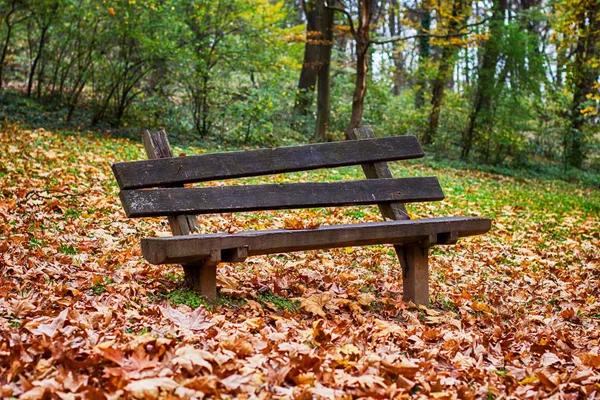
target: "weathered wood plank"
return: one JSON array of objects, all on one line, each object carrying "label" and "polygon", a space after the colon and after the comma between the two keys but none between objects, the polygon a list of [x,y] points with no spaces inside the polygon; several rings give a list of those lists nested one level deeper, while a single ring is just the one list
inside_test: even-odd
[{"label": "weathered wood plank", "polygon": [[326,143],[245,151],[230,152],[164,159],[146,160],[113,164],[112,169],[121,189],[143,188],[244,177],[362,164],[367,162],[400,160],[423,157],[424,154],[415,136],[397,136],[396,137],[376,138],[362,140]]},{"label": "weathered wood plank", "polygon": [[[428,305],[429,290],[428,281],[428,248],[422,244],[430,245],[439,240],[446,241],[448,237],[457,233],[453,232],[447,235],[443,233],[434,237],[429,237],[422,242],[420,246],[396,244],[394,244],[394,248],[403,271],[403,299],[406,301],[412,301],[417,304]],[[390,203],[388,204],[378,204],[379,209],[384,219],[397,220],[411,220],[404,203]],[[393,176],[386,162],[375,162],[361,165],[367,179],[373,179],[392,178]],[[352,130],[348,135],[350,139],[355,140],[370,138],[374,138],[375,134],[370,126],[366,126]]]},{"label": "weathered wood plank", "polygon": [[141,217],[186,214],[199,214],[244,211],[359,205],[396,202],[413,202],[443,200],[444,195],[436,177],[420,177],[418,178],[388,179],[379,179],[337,182],[318,182],[283,184],[225,186],[196,188],[175,188],[144,190],[125,190],[121,192],[120,197],[126,213],[128,217]]},{"label": "weathered wood plank", "polygon": [[428,264],[429,242],[422,245],[418,243],[416,244],[408,244],[403,246],[403,258],[401,262],[403,269],[403,300],[407,302],[411,301],[416,304],[428,306],[429,302],[429,271]]},{"label": "weathered wood plank", "polygon": [[[394,178],[386,161],[364,163],[361,166],[367,179],[383,179]],[[384,219],[397,220],[401,220],[410,219],[405,206],[401,203],[390,203],[388,204],[379,204],[378,206]],[[351,140],[371,140],[375,138],[374,132],[370,126],[367,126],[355,129],[348,135]]]},{"label": "weathered wood plank", "polygon": [[[192,264],[183,264],[186,282],[201,295],[210,300],[216,298],[216,268],[221,256],[221,252],[217,251],[212,253],[198,261]],[[143,135],[142,139],[147,156],[150,159],[170,158],[174,157],[166,132],[162,131],[152,133],[147,130]],[[183,235],[187,235],[199,231],[197,219],[196,215],[187,215],[173,215],[168,217],[169,225],[174,236]]]},{"label": "weathered wood plank", "polygon": [[[152,132],[146,131],[143,135],[142,139],[147,156],[150,159],[170,158],[174,157],[168,138],[165,131]],[[173,235],[187,235],[199,231],[197,219],[196,215],[174,215],[168,217],[169,224]]]},{"label": "weathered wood plank", "polygon": [[432,241],[431,237],[445,236],[450,232],[454,232],[461,237],[486,233],[491,228],[491,220],[487,218],[469,217],[447,217],[417,220],[404,220],[357,224],[324,226],[317,229],[293,230],[275,230],[247,231],[234,234],[223,233],[203,235],[193,235],[173,237],[148,238],[142,240],[142,251],[145,258],[153,264],[160,264],[190,262],[205,257],[215,250],[226,251],[247,246],[247,256],[326,248],[382,244],[414,243],[424,240]]}]

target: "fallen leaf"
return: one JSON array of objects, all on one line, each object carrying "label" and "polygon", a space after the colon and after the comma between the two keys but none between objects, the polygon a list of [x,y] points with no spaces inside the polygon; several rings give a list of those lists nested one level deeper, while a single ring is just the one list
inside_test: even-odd
[{"label": "fallen leaf", "polygon": [[210,320],[203,306],[198,307],[193,311],[191,313],[185,314],[167,305],[166,307],[161,307],[160,309],[162,314],[176,325],[181,328],[194,331],[200,331],[205,330],[216,324]]},{"label": "fallen leaf", "polygon": [[306,298],[299,298],[300,302],[300,308],[316,316],[326,317],[323,307],[330,301],[331,295],[327,293],[321,294],[314,294]]},{"label": "fallen leaf", "polygon": [[125,388],[126,391],[136,398],[145,399],[155,399],[159,397],[160,391],[171,391],[178,387],[178,384],[173,379],[165,377],[159,377],[157,378],[151,378],[130,382]]}]

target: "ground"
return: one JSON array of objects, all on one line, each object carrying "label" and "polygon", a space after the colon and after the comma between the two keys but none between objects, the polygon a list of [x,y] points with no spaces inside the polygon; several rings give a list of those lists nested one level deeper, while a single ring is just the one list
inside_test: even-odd
[{"label": "ground", "polygon": [[[142,237],[168,234],[165,219],[128,220],[123,213],[109,163],[144,158],[142,144],[106,136],[33,130],[5,123],[0,130],[0,390],[3,397],[76,399],[133,398],[420,398],[600,398],[600,189],[555,180],[521,179],[462,169],[425,166],[422,161],[393,163],[394,176],[439,175],[446,201],[408,206],[414,218],[455,215],[481,215],[495,219],[489,234],[460,240],[457,245],[431,249],[431,308],[403,303],[400,267],[389,245],[253,257],[241,264],[223,264],[218,267],[219,301],[209,304],[185,287],[179,266],[152,266],[141,258],[139,242]],[[205,233],[274,227],[294,228],[380,219],[375,207],[365,207],[208,216],[198,219]],[[358,167],[275,176],[268,181],[360,179]]]}]

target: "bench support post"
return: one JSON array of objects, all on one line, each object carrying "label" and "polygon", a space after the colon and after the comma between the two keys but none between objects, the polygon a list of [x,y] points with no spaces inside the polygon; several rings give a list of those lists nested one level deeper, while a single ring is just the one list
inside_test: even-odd
[{"label": "bench support post", "polygon": [[[185,275],[185,279],[188,285],[200,295],[209,301],[216,299],[216,268],[221,259],[221,251],[212,253],[204,260],[191,264],[182,265]],[[174,157],[166,133],[162,131],[152,133],[147,130],[143,135],[143,142],[148,159],[163,158]],[[168,217],[170,228],[173,236],[186,235],[195,232],[199,230],[197,219],[195,215],[179,215]]]},{"label": "bench support post", "polygon": [[403,283],[403,299],[406,303],[411,301],[416,304],[428,306],[429,298],[428,248],[417,244],[413,244],[403,246],[403,256],[401,260]]},{"label": "bench support post", "polygon": [[[397,245],[393,245],[401,265],[403,273],[403,300],[407,302],[410,301],[418,305],[428,306],[429,297],[428,274],[428,248],[427,243],[419,243],[421,244]],[[410,218],[403,203],[393,203],[389,204],[379,204],[378,207],[384,219],[399,220],[406,220]],[[361,165],[367,179],[393,178],[387,162],[378,162]],[[375,137],[373,130],[369,125],[361,128],[355,129],[348,134],[348,139],[353,140],[357,140],[371,138]]]}]

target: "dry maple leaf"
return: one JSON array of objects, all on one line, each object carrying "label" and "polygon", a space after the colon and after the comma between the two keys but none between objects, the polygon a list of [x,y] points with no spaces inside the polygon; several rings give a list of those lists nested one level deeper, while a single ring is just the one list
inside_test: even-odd
[{"label": "dry maple leaf", "polygon": [[171,360],[172,364],[180,367],[188,371],[192,375],[194,375],[203,368],[212,373],[213,369],[210,361],[214,359],[209,352],[195,348],[191,346],[183,346],[185,347],[178,348],[175,353],[176,357]]},{"label": "dry maple leaf", "polygon": [[201,306],[197,308],[189,314],[184,314],[176,309],[172,308],[169,304],[165,307],[160,307],[161,313],[167,318],[180,328],[195,331],[201,331],[207,329],[216,324],[207,317],[206,310]]},{"label": "dry maple leaf", "polygon": [[295,300],[300,300],[300,308],[316,316],[326,317],[323,307],[330,301],[331,297],[330,293],[323,293],[321,294],[314,294],[306,298],[298,298]]},{"label": "dry maple leaf", "polygon": [[556,363],[560,363],[560,359],[556,354],[549,352],[547,352],[543,354],[540,362],[541,366],[546,367]]},{"label": "dry maple leaf", "polygon": [[178,384],[173,379],[165,377],[159,377],[157,378],[151,378],[130,382],[125,388],[126,391],[130,393],[133,397],[141,399],[154,399],[159,398],[160,390],[167,391],[171,391],[178,387]]},{"label": "dry maple leaf", "polygon": [[[50,338],[54,338],[58,332],[64,325],[66,321],[68,313],[68,309],[64,309],[58,316],[48,323],[41,323],[34,328],[30,328],[26,327],[29,331],[36,335],[46,335],[50,337]],[[32,323],[36,323],[33,320]],[[46,317],[42,319],[47,319]]]},{"label": "dry maple leaf", "polygon": [[382,366],[385,370],[394,374],[401,375],[407,378],[413,378],[417,374],[419,370],[419,366],[413,362],[407,360],[403,360],[397,363],[390,363],[385,360],[382,360]]},{"label": "dry maple leaf", "polygon": [[206,394],[215,393],[217,389],[218,377],[211,375],[206,376],[197,376],[185,382],[184,386],[191,389],[202,392]]},{"label": "dry maple leaf", "polygon": [[231,390],[236,390],[250,381],[252,377],[250,376],[246,376],[238,374],[234,374],[220,381],[220,383],[228,389]]},{"label": "dry maple leaf", "polygon": [[35,310],[37,306],[33,303],[34,297],[21,297],[19,298],[13,299],[9,301],[10,304],[8,308],[11,313],[16,316],[21,318],[27,315],[31,311]]},{"label": "dry maple leaf", "polygon": [[589,367],[600,369],[600,355],[591,353],[582,353],[578,355],[578,357],[584,365],[585,365]]},{"label": "dry maple leaf", "polygon": [[368,306],[375,301],[376,301],[376,296],[371,293],[359,293],[356,298],[358,303],[362,306]]},{"label": "dry maple leaf", "polygon": [[293,217],[289,217],[284,219],[283,223],[284,229],[291,230],[314,229],[320,228],[321,223],[313,218],[303,219],[298,216]]}]

